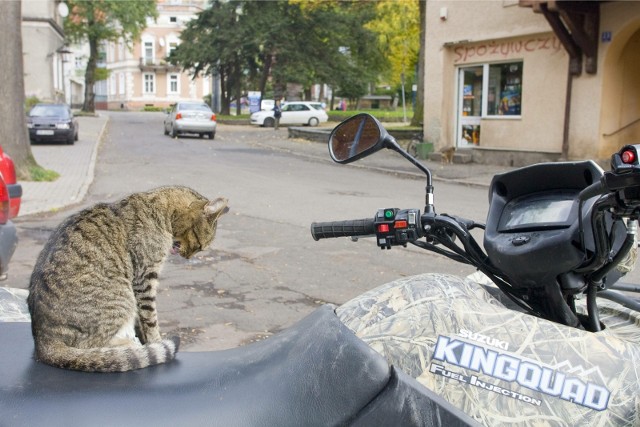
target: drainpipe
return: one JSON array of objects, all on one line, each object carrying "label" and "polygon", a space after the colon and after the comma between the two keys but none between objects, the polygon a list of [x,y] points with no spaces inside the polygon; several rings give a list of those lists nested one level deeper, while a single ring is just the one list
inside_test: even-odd
[{"label": "drainpipe", "polygon": [[[565,102],[564,121],[563,133],[561,158],[568,161],[569,143],[570,115],[571,111],[572,89],[573,81],[575,73],[573,73],[570,66],[568,69],[567,82]],[[571,64],[573,58],[569,58],[570,64]]]}]

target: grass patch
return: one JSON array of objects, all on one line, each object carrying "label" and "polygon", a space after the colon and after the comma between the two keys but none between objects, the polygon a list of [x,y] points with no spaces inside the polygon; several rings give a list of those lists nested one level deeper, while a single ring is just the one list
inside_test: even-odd
[{"label": "grass patch", "polygon": [[[342,121],[354,115],[361,113],[368,113],[375,117],[380,121],[385,122],[400,122],[403,120],[404,114],[401,108],[394,110],[375,109],[363,110],[358,110],[338,111],[340,110],[327,111],[330,121]],[[413,115],[413,111],[409,110],[406,113],[407,121],[411,121]]]},{"label": "grass patch", "polygon": [[37,182],[52,182],[59,178],[60,174],[56,172],[51,170],[45,169],[39,166],[32,166],[29,170],[31,176],[31,180]]}]

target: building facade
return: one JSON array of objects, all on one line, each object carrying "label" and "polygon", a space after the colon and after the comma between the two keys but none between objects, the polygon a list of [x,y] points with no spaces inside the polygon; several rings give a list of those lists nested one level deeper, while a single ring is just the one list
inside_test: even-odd
[{"label": "building facade", "polygon": [[24,0],[21,2],[24,73],[25,94],[27,98],[34,97],[40,100],[55,101],[63,101],[65,97],[65,90],[64,69],[66,61],[63,21],[64,17],[60,14],[59,2],[54,0]]},{"label": "building facade", "polygon": [[211,94],[211,79],[207,77],[198,77],[194,79],[179,67],[169,64],[166,59],[180,43],[180,34],[186,23],[207,6],[207,0],[158,0],[158,18],[154,20],[150,19],[139,40],[135,40],[131,49],[123,40],[105,45],[105,65],[109,72],[108,80],[102,84],[96,92],[102,101],[97,103],[97,108],[105,108],[113,110],[141,110],[147,108],[165,108],[180,100],[202,100],[204,96]]},{"label": "building facade", "polygon": [[516,166],[547,160],[592,158],[605,159],[625,143],[640,143],[640,74],[636,71],[640,61],[640,2],[577,2],[521,0],[483,1],[433,1],[427,2],[424,129],[425,139],[439,148],[453,146],[472,154],[473,160]]}]

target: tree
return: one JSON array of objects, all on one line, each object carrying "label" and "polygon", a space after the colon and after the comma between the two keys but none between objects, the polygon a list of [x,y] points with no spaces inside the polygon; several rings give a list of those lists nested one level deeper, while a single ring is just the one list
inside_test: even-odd
[{"label": "tree", "polygon": [[25,106],[25,94],[21,29],[21,1],[0,1],[0,46],[0,86],[4,100],[0,104],[0,132],[3,136],[1,147],[13,158],[18,178],[22,180],[31,180],[31,170],[38,166],[32,154],[27,130],[24,110]]},{"label": "tree", "polygon": [[196,19],[192,20],[181,34],[182,43],[172,54],[169,60],[196,76],[216,74],[220,77],[222,93],[222,114],[228,114],[230,100],[238,98],[249,81],[264,94],[270,81],[276,99],[282,96],[287,83],[298,83],[307,88],[316,83],[326,83],[359,96],[365,93],[367,84],[374,78],[384,61],[384,57],[377,47],[375,35],[369,30],[362,27],[362,23],[374,16],[370,7],[364,2],[322,1],[317,2],[283,1],[268,2],[231,0],[226,1],[214,0],[210,8],[200,13]]},{"label": "tree", "polygon": [[[369,85],[377,80],[379,74],[389,65],[386,56],[378,41],[377,34],[366,25],[376,18],[376,9],[368,2],[358,2],[334,0],[289,0],[300,5],[305,21],[305,33],[311,33],[314,44],[307,43],[306,37],[303,42],[311,46],[303,46],[300,50],[308,52],[308,59],[302,58],[301,63],[306,69],[309,84],[316,83],[326,83],[334,89],[334,94],[354,100],[358,99],[368,92]],[[289,79],[295,79],[296,75],[290,75]]]},{"label": "tree", "polygon": [[366,25],[378,34],[380,43],[388,54],[390,66],[381,77],[382,81],[395,88],[400,92],[411,93],[410,88],[419,75],[416,71],[419,66],[419,53],[422,43],[420,39],[421,30],[420,0],[383,0],[376,3],[377,18]]},{"label": "tree", "polygon": [[157,18],[156,0],[67,0],[71,12],[65,23],[65,35],[75,42],[88,41],[90,52],[85,73],[85,97],[82,110],[88,112],[95,112],[95,97],[94,88],[100,43],[108,41],[116,41],[122,37],[128,45],[135,40],[146,27],[147,18]]},{"label": "tree", "polygon": [[424,96],[425,54],[426,20],[426,0],[418,0],[419,4],[420,24],[420,46],[419,51],[417,72],[418,76],[416,100],[413,117],[412,117],[410,125],[424,128],[423,123],[424,117]]}]

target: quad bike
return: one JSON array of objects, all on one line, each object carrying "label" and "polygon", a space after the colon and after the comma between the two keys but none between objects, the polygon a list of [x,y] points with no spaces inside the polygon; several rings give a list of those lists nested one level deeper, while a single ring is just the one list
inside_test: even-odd
[{"label": "quad bike", "polygon": [[[425,208],[419,209],[381,208],[371,218],[311,224],[313,239],[372,236],[382,250],[411,244],[478,268],[478,272],[467,278],[431,273],[401,279],[362,294],[338,308],[326,304],[290,328],[266,340],[235,349],[215,352],[179,353],[175,362],[125,373],[97,374],[67,371],[35,362],[24,296],[13,297],[0,287],[0,317],[18,311],[14,322],[0,322],[0,425],[132,425],[309,426],[352,425],[361,426],[448,425],[640,425],[640,320],[640,303],[629,295],[640,290],[618,280],[635,265],[637,220],[640,204],[640,146],[628,146],[612,156],[612,170],[606,173],[592,161],[534,165],[496,176],[491,183],[489,212],[486,226],[457,216],[436,213],[431,172],[401,148],[374,117],[361,113],[338,125],[331,135],[328,148],[335,162],[348,163],[387,147],[398,152],[427,174]],[[484,250],[473,235],[484,233]]]},{"label": "quad bike", "polygon": [[[494,176],[489,189],[489,209],[486,225],[454,215],[436,213],[432,178],[429,170],[403,150],[374,117],[362,113],[343,122],[331,134],[328,148],[334,161],[346,164],[385,148],[399,152],[427,176],[425,209],[380,208],[371,218],[312,224],[311,231],[314,238],[374,236],[378,247],[385,249],[411,244],[475,267],[479,272],[467,278],[430,274],[402,279],[365,293],[336,309],[339,319],[392,364],[483,425],[640,425],[640,301],[630,296],[640,288],[618,280],[634,267],[637,254],[637,220],[640,213],[640,145],[627,145],[611,157],[611,171],[605,172],[593,161],[537,164]],[[472,234],[483,233],[483,249]]]}]

